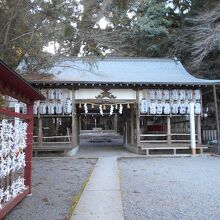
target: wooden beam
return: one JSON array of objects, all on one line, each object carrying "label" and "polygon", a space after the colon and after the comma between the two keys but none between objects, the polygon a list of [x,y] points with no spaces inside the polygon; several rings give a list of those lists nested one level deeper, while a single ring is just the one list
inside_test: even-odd
[{"label": "wooden beam", "polygon": [[18,113],[14,112],[11,110],[10,109],[0,108],[0,114],[7,115],[7,116],[16,117],[22,119],[30,120],[31,118],[31,116],[27,114]]},{"label": "wooden beam", "polygon": [[201,117],[199,114],[197,117],[197,135],[198,145],[201,145],[202,143],[201,128]]},{"label": "wooden beam", "polygon": [[213,87],[214,98],[215,110],[216,123],[217,133],[217,146],[218,150],[217,148],[217,153],[220,154],[220,131],[219,122],[218,107],[217,96],[216,91],[216,87],[214,84]]},{"label": "wooden beam", "polygon": [[22,199],[26,197],[26,196],[29,192],[29,187],[26,188],[28,189],[26,189],[15,197],[16,198],[12,198],[11,200],[4,204],[3,205],[2,209],[0,211],[0,219],[3,219],[7,213],[8,214],[21,200],[22,202]]},{"label": "wooden beam", "polygon": [[167,116],[167,143],[170,147],[171,145],[171,121],[170,116]]},{"label": "wooden beam", "polygon": [[27,127],[27,146],[25,150],[25,159],[26,165],[24,169],[24,173],[25,185],[29,187],[29,192],[27,193],[31,194],[32,190],[32,156],[33,138],[33,107],[34,103],[33,102],[29,104],[27,104],[27,114],[32,116],[31,120],[27,121],[28,126]]},{"label": "wooden beam", "polygon": [[19,100],[20,101],[26,103],[26,104],[30,102],[30,99],[28,99],[28,93],[26,97],[25,94],[21,93],[18,92],[16,88],[12,88],[11,85],[7,84],[3,82],[0,82],[0,93],[1,91],[2,95],[6,95],[6,93],[8,97],[9,96]]}]

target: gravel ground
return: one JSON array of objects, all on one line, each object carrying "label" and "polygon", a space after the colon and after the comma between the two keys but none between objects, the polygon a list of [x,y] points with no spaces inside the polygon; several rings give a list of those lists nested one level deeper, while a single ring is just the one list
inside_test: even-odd
[{"label": "gravel ground", "polygon": [[202,156],[197,157],[181,158],[151,158],[147,159],[143,158],[125,158],[119,159],[119,165],[121,180],[121,185],[125,218],[125,220],[137,220],[156,219],[160,220],[165,219],[167,220],[178,219],[220,220],[220,214],[220,157]]},{"label": "gravel ground", "polygon": [[32,196],[25,198],[21,203],[16,206],[13,210],[5,219],[9,220],[62,220],[67,219],[68,214],[75,197],[80,194],[80,190],[87,178],[91,172],[96,162],[96,159],[84,159],[62,158],[38,158],[33,160],[33,191]]}]

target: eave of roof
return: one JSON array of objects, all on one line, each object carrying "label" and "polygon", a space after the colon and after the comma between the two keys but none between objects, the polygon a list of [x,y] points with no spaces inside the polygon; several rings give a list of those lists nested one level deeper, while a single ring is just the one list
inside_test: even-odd
[{"label": "eave of roof", "polygon": [[208,80],[212,82],[198,82],[200,83],[194,82],[186,82],[188,83],[180,82],[107,82],[81,81],[40,81],[28,81],[33,85],[79,85],[77,86],[86,85],[103,85],[110,86],[108,85],[133,86],[148,86],[153,85],[151,86],[157,85],[162,86],[167,85],[171,86],[172,85],[176,85],[180,86],[182,85],[199,86],[203,86],[220,85],[220,81],[216,80]]},{"label": "eave of roof", "polygon": [[[10,96],[11,96],[15,98],[21,97],[19,98],[23,100],[21,101],[32,100],[32,101],[44,99],[46,98],[39,92],[34,88],[25,80],[18,74],[13,70],[5,63],[1,60],[0,61],[0,78],[2,89],[3,90],[8,89],[7,93],[8,92],[10,92]],[[1,91],[4,92],[6,91]]]}]

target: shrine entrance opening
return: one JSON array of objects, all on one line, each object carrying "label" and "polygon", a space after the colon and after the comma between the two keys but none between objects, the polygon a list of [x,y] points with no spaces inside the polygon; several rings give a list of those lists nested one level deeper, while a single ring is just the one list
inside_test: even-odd
[{"label": "shrine entrance opening", "polygon": [[[132,121],[130,115],[131,117],[131,110],[133,113],[133,105],[121,104],[121,110],[120,108],[120,104],[111,104],[105,105],[97,104],[93,106],[92,104],[87,104],[87,108],[85,111],[84,105],[80,106],[77,110],[78,114],[79,138],[79,144],[80,148],[87,149],[96,147],[96,148],[101,150],[106,149],[121,149],[125,148],[128,143],[130,143],[130,139],[134,139],[134,131],[132,132],[133,138],[131,138],[131,128],[135,129],[134,128],[134,120]],[[103,109],[99,110],[101,105]],[[131,120],[133,124],[131,127]]]}]

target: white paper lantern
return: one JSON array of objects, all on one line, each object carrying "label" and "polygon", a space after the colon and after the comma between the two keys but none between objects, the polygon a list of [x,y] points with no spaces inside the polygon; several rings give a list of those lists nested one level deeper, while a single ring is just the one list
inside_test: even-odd
[{"label": "white paper lantern", "polygon": [[71,114],[72,112],[72,106],[71,99],[69,98],[67,98],[65,104],[64,110],[65,114]]},{"label": "white paper lantern", "polygon": [[62,90],[61,89],[57,89],[55,93],[56,95],[56,99],[58,100],[62,100],[62,96],[63,98],[62,94]]},{"label": "white paper lantern", "polygon": [[200,102],[196,102],[195,105],[195,114],[201,114],[201,103]]},{"label": "white paper lantern", "polygon": [[61,101],[58,101],[56,105],[56,114],[62,114],[62,110],[63,106]]},{"label": "white paper lantern", "polygon": [[184,102],[181,102],[179,110],[180,114],[186,114],[187,112],[186,106],[187,107]]},{"label": "white paper lantern", "polygon": [[52,89],[51,88],[48,92],[48,98],[49,100],[53,100],[55,97],[55,91]]},{"label": "white paper lantern", "polygon": [[185,100],[186,98],[186,94],[185,90],[180,90],[179,93],[179,100]]},{"label": "white paper lantern", "polygon": [[171,106],[172,114],[176,114],[175,115],[179,113],[179,104],[177,102],[173,102]]},{"label": "white paper lantern", "polygon": [[178,100],[178,90],[175,89],[171,91],[171,96],[172,100],[176,100],[174,101]]},{"label": "white paper lantern", "polygon": [[156,98],[157,100],[161,100],[162,98],[162,93],[163,95],[162,90],[156,90]]},{"label": "white paper lantern", "polygon": [[54,101],[50,101],[49,105],[48,106],[48,113],[50,114],[54,114],[55,112],[55,106],[53,102]]},{"label": "white paper lantern", "polygon": [[170,98],[170,94],[169,90],[163,90],[163,94],[164,100],[169,100]]},{"label": "white paper lantern", "polygon": [[187,109],[186,113],[189,114],[190,114],[190,102],[186,102],[185,104],[187,108]]},{"label": "white paper lantern", "polygon": [[169,103],[167,102],[163,104],[164,114],[170,114],[171,108]]},{"label": "white paper lantern", "polygon": [[41,101],[40,104],[40,110],[39,108],[40,114],[46,114],[46,102],[45,101]]},{"label": "white paper lantern", "polygon": [[186,99],[191,100],[193,99],[193,91],[191,90],[187,90],[186,93]]},{"label": "white paper lantern", "polygon": [[156,113],[160,115],[163,113],[163,106],[161,102],[159,102],[158,104],[157,102]]},{"label": "white paper lantern", "polygon": [[154,100],[155,98],[155,90],[150,90],[150,100]]},{"label": "white paper lantern", "polygon": [[150,114],[154,114],[152,115],[156,114],[156,106],[155,102],[150,102],[149,109]]},{"label": "white paper lantern", "polygon": [[36,101],[34,103],[33,110],[33,114],[36,115],[38,114],[38,105]]},{"label": "white paper lantern", "polygon": [[201,98],[201,93],[199,89],[194,91],[195,96],[195,100],[200,100]]},{"label": "white paper lantern", "polygon": [[146,99],[142,99],[141,102],[140,111],[142,114],[146,114],[148,112],[148,108],[147,101]]}]

